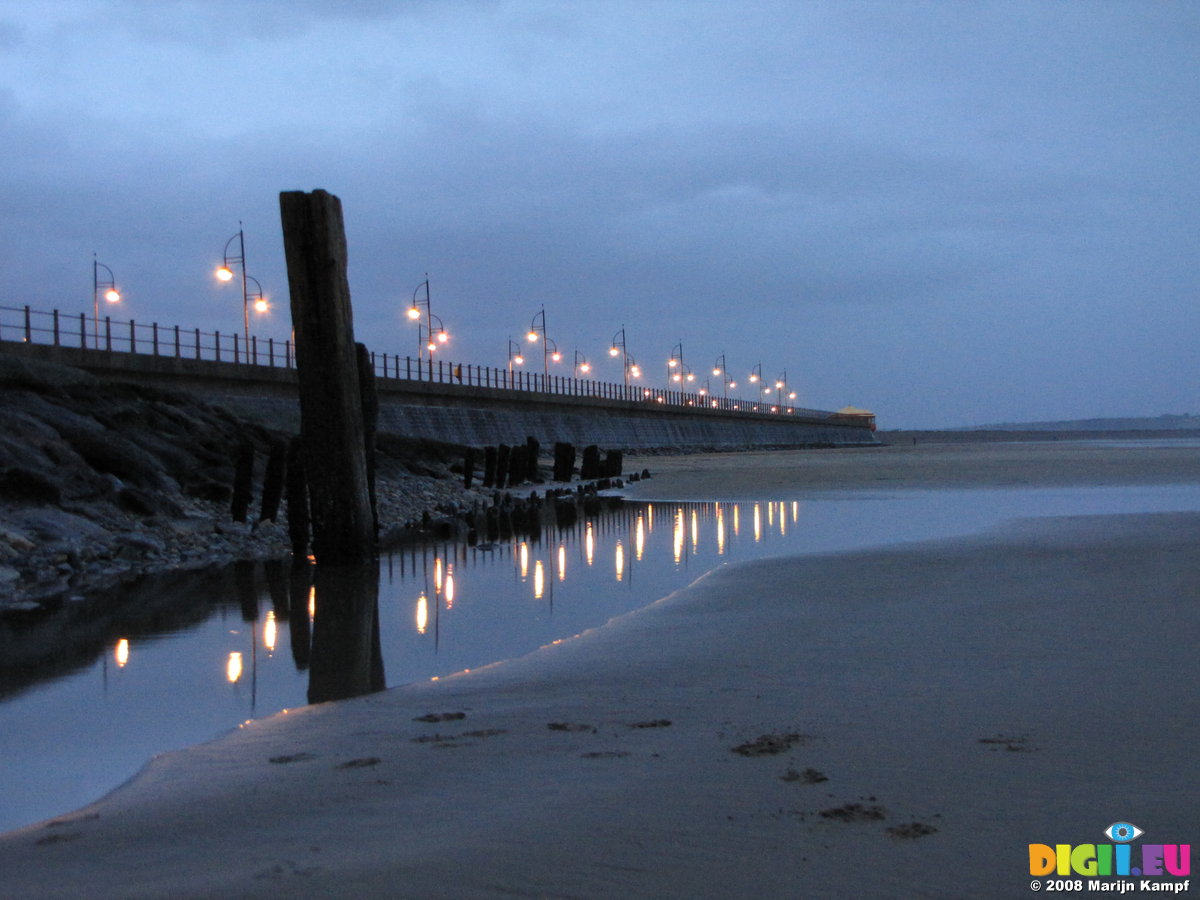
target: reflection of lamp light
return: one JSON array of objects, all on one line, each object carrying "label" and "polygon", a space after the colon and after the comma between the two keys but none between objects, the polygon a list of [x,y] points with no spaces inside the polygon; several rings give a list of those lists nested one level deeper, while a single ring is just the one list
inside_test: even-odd
[{"label": "reflection of lamp light", "polygon": [[415,616],[418,633],[425,634],[428,621],[428,601],[426,595],[422,592],[418,598],[416,608],[416,612]]},{"label": "reflection of lamp light", "polygon": [[122,638],[116,644],[114,650],[114,657],[116,664],[119,668],[123,668],[128,663],[129,657],[129,640]]},{"label": "reflection of lamp light", "polygon": [[274,610],[268,610],[266,616],[263,628],[263,643],[265,647],[269,652],[273,652],[275,648],[277,640],[277,625]]},{"label": "reflection of lamp light", "polygon": [[560,582],[565,581],[566,555],[566,550],[565,545],[560,543],[558,550],[558,578]]},{"label": "reflection of lamp light", "polygon": [[616,580],[619,582],[623,580],[624,568],[625,568],[624,549],[621,541],[619,539],[616,544],[615,555]]},{"label": "reflection of lamp light", "polygon": [[535,599],[541,599],[544,592],[544,572],[543,563],[540,559],[535,561],[534,570],[534,593]]},{"label": "reflection of lamp light", "polygon": [[227,662],[226,674],[227,680],[231,683],[235,683],[239,681],[243,671],[242,653],[234,651],[229,654]]}]

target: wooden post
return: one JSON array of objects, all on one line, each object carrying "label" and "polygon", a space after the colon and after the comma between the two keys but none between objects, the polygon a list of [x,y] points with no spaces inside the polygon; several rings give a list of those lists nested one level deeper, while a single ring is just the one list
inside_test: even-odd
[{"label": "wooden post", "polygon": [[271,446],[264,476],[260,515],[260,520],[275,522],[283,492],[286,465],[287,445],[283,440],[276,440]]},{"label": "wooden post", "polygon": [[366,466],[368,492],[372,517],[372,534],[374,539],[378,540],[379,526],[376,481],[376,452],[379,403],[373,363],[370,353],[364,344],[356,343],[360,400],[362,407],[364,438],[364,450]]},{"label": "wooden post", "polygon": [[248,440],[243,439],[239,444],[235,453],[235,468],[231,502],[231,518],[236,522],[245,522],[252,495],[253,469],[255,453],[252,443]]},{"label": "wooden post", "polygon": [[285,485],[288,521],[288,532],[292,547],[294,560],[305,560],[308,553],[310,519],[306,475],[304,471],[300,437],[295,437],[289,442],[285,467]]},{"label": "wooden post", "polygon": [[498,451],[496,446],[487,446],[484,451],[485,455],[484,470],[482,480],[482,486],[486,488],[494,487],[496,474]]},{"label": "wooden post", "polygon": [[526,443],[527,452],[525,473],[524,474],[525,480],[535,483],[540,483],[538,461],[540,450],[540,445],[538,440],[533,436],[527,436]]},{"label": "wooden post", "polygon": [[319,189],[310,193],[294,191],[280,193],[280,207],[290,292],[290,305],[295,336],[301,412],[301,436],[310,503],[313,552],[319,564],[346,564],[368,560],[374,555],[374,528],[368,486],[362,409],[347,271],[347,251],[341,203],[337,197]]}]

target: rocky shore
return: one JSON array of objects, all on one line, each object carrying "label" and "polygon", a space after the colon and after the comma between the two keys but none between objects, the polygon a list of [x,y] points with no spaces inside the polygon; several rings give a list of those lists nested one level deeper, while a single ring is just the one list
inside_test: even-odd
[{"label": "rocky shore", "polygon": [[[274,522],[259,517],[263,469],[271,445],[283,437],[212,404],[187,395],[101,379],[78,369],[0,354],[0,615],[36,611],[71,592],[100,587],[143,574],[284,556],[290,552],[285,503]],[[377,489],[381,534],[393,536],[434,516],[453,516],[490,501],[490,493],[465,490],[456,469],[462,448],[382,436],[379,442]],[[247,441],[255,450],[254,496],[246,522],[232,520],[231,501],[236,449]]]}]

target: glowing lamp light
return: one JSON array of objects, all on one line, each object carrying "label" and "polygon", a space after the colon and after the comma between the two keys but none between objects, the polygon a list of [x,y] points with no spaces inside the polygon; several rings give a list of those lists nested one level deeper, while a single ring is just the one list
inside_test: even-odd
[{"label": "glowing lamp light", "polygon": [[437,335],[437,339],[439,343],[446,343],[448,340],[448,334],[444,331],[439,331]]},{"label": "glowing lamp light", "polygon": [[120,293],[114,288],[110,288],[105,292],[104,297],[107,302],[112,303],[116,303],[120,301],[121,297]]},{"label": "glowing lamp light", "polygon": [[419,309],[415,306],[407,309],[407,315],[410,320],[415,321],[419,320],[421,314]]},{"label": "glowing lamp light", "polygon": [[255,312],[262,314],[268,312],[269,308],[269,302],[264,298],[258,298],[254,304]]},{"label": "glowing lamp light", "polygon": [[678,360],[674,358],[670,358],[668,361],[668,366],[672,368],[678,365]]},{"label": "glowing lamp light", "polygon": [[538,341],[538,334],[534,331],[529,331],[526,336],[529,342],[534,343]]},{"label": "glowing lamp light", "polygon": [[693,373],[689,372],[687,375],[687,381],[691,382],[695,380],[695,376]]},{"label": "glowing lamp light", "polygon": [[587,363],[582,363],[580,366],[580,371],[587,374],[590,370],[590,365]]},{"label": "glowing lamp light", "polygon": [[617,357],[620,351],[615,345],[609,349],[609,355],[613,357]]},{"label": "glowing lamp light", "polygon": [[722,371],[719,367],[715,367],[712,371],[712,375],[715,376],[720,376]]},{"label": "glowing lamp light", "polygon": [[525,361],[522,355],[518,354],[513,358],[513,362],[518,365],[522,365]]},{"label": "glowing lamp light", "polygon": [[562,357],[560,351],[554,351],[551,355],[551,359],[556,362],[560,362]]},{"label": "glowing lamp light", "polygon": [[218,280],[225,282],[229,282],[234,278],[234,274],[231,268],[226,265],[222,265],[221,267],[217,268],[215,274]]},{"label": "glowing lamp light", "polygon": [[749,377],[749,381],[752,383],[756,383],[759,379],[757,375],[753,374],[752,373]]}]

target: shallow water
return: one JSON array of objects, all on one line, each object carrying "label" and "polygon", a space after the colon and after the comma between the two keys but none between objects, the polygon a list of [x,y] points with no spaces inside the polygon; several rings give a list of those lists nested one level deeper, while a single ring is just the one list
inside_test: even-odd
[{"label": "shallow water", "polygon": [[[483,548],[439,543],[386,554],[357,595],[379,597],[368,618],[340,625],[312,617],[317,601],[309,567],[294,572],[281,565],[244,565],[217,572],[162,577],[69,604],[54,616],[19,627],[0,625],[0,830],[14,828],[85,805],[133,775],[156,753],[211,739],[246,720],[305,704],[309,695],[338,696],[442,676],[522,654],[651,603],[725,563],[774,556],[840,551],[974,533],[1011,517],[1200,510],[1200,485],[1177,486],[936,491],[736,503],[626,503],[561,529],[548,523],[538,536],[501,541]],[[359,658],[335,648],[347,641],[365,651]]]}]

